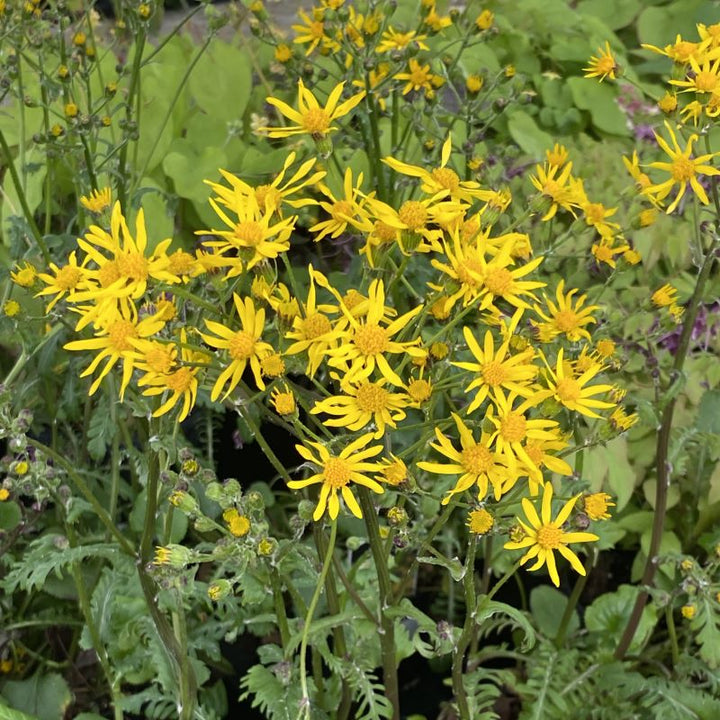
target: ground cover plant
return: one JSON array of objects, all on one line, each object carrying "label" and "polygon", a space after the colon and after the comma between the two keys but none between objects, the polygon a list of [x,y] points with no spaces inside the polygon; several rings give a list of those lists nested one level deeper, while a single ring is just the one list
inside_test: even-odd
[{"label": "ground cover plant", "polygon": [[155,30],[162,7],[122,0],[102,19],[90,3],[0,2],[0,149],[2,156],[0,315],[0,718],[225,718],[239,712],[264,718],[712,718],[720,716],[720,370],[717,363],[720,139],[720,17],[703,3],[471,2],[459,10],[438,2],[325,2],[302,11],[288,32],[274,24],[272,4],[197,5],[190,13],[205,18],[203,35]]}]

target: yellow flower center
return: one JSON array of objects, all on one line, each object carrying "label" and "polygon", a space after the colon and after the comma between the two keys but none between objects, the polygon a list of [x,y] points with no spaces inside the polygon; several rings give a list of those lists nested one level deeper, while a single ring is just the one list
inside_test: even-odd
[{"label": "yellow flower center", "polygon": [[597,224],[603,222],[605,218],[605,207],[600,203],[590,203],[585,209],[585,213],[588,223],[593,224]]},{"label": "yellow flower center", "polygon": [[437,168],[432,170],[431,175],[432,177],[439,185],[448,190],[453,191],[457,189],[460,181],[458,176],[452,169],[446,168]]},{"label": "yellow flower center", "polygon": [[303,333],[306,339],[313,340],[331,331],[332,330],[332,326],[328,318],[324,315],[320,313],[315,313],[307,317],[303,324]]},{"label": "yellow flower center", "polygon": [[373,323],[361,326],[355,330],[353,340],[355,345],[362,355],[369,356],[379,354],[385,351],[388,344],[388,340],[386,331],[378,325]]},{"label": "yellow flower center", "polygon": [[596,494],[587,495],[584,500],[584,508],[587,515],[593,520],[605,519],[608,515],[608,504],[609,496],[604,493],[594,493]]},{"label": "yellow flower center", "polygon": [[596,63],[596,70],[603,74],[609,74],[613,72],[616,67],[615,59],[611,56],[606,55],[599,58]]},{"label": "yellow flower center", "polygon": [[399,220],[411,230],[417,230],[423,227],[427,219],[427,209],[420,201],[406,201],[401,207],[398,213]]},{"label": "yellow flower center", "polygon": [[386,466],[382,471],[385,480],[389,485],[398,486],[406,480],[407,476],[407,469],[404,463],[398,460]]},{"label": "yellow flower center", "polygon": [[513,283],[513,277],[510,271],[505,268],[497,268],[488,272],[484,279],[484,284],[490,293],[497,296],[502,296],[506,294],[512,289]]},{"label": "yellow flower center", "polygon": [[229,352],[231,357],[235,360],[240,360],[247,359],[254,354],[255,342],[254,338],[248,333],[244,331],[239,331],[229,340]]},{"label": "yellow flower center", "polygon": [[282,200],[282,196],[281,192],[271,185],[266,184],[255,187],[255,197],[259,207],[273,209],[279,207]]},{"label": "yellow flower center", "polygon": [[69,265],[67,265],[58,270],[55,281],[55,285],[64,291],[67,291],[75,288],[82,276],[82,272],[76,267]]},{"label": "yellow flower center", "polygon": [[348,201],[342,200],[334,203],[331,212],[333,219],[340,223],[347,223],[348,219],[353,217],[353,205]]},{"label": "yellow flower center", "polygon": [[377,384],[368,382],[361,385],[357,388],[356,397],[357,404],[361,411],[375,413],[384,410],[387,406],[387,401],[389,393],[383,388]]},{"label": "yellow flower center", "polygon": [[128,338],[137,338],[137,328],[133,322],[123,319],[118,319],[111,324],[108,328],[108,336],[111,349],[119,353],[132,350],[132,345],[128,342]]},{"label": "yellow flower center", "polygon": [[195,263],[195,258],[191,254],[181,250],[178,250],[169,256],[169,271],[175,275],[184,275],[190,273]]},{"label": "yellow flower center", "polygon": [[478,474],[487,473],[493,467],[494,463],[493,454],[485,447],[481,445],[475,445],[465,449],[461,453],[461,462],[463,466],[469,473]]},{"label": "yellow flower center", "polygon": [[479,221],[475,218],[468,220],[464,221],[461,227],[461,238],[466,241],[471,240],[480,230],[480,225]]},{"label": "yellow flower center", "polygon": [[426,84],[429,80],[429,65],[423,66],[416,64],[408,75],[409,75],[408,80],[416,87]]},{"label": "yellow flower center", "polygon": [[480,260],[474,257],[466,257],[459,265],[457,269],[457,275],[459,280],[464,284],[474,288],[480,286],[483,269]]},{"label": "yellow flower center", "polygon": [[511,443],[521,442],[525,438],[527,425],[526,419],[521,413],[510,412],[502,419],[500,429],[500,434],[505,441]]},{"label": "yellow flower center", "polygon": [[396,236],[397,230],[384,222],[377,220],[374,225],[374,236],[380,241],[386,243],[392,242]]},{"label": "yellow flower center", "polygon": [[118,259],[120,274],[137,282],[146,280],[148,276],[148,266],[147,259],[142,255],[138,253],[129,253],[123,255]]},{"label": "yellow flower center", "polygon": [[556,549],[560,546],[563,533],[560,529],[551,524],[549,525],[542,525],[537,531],[537,543],[542,548],[546,550],[552,550]]},{"label": "yellow flower center", "polygon": [[184,393],[190,388],[193,377],[191,369],[187,367],[183,367],[166,377],[166,385],[171,391],[179,393]]},{"label": "yellow flower center", "polygon": [[257,221],[244,221],[239,223],[236,226],[233,233],[239,242],[247,246],[256,246],[262,242],[264,234],[262,226]]},{"label": "yellow flower center", "polygon": [[543,464],[544,452],[540,443],[538,442],[528,442],[524,449],[526,453],[535,466],[539,467]]},{"label": "yellow flower center", "polygon": [[719,80],[717,75],[708,71],[702,71],[695,76],[695,86],[698,92],[713,92],[718,84]]},{"label": "yellow flower center", "polygon": [[120,269],[118,261],[114,260],[110,260],[101,266],[98,271],[98,278],[102,287],[107,288],[120,278]]},{"label": "yellow flower center", "polygon": [[308,34],[314,39],[322,39],[324,35],[324,23],[321,21],[312,21],[308,23],[307,28]]},{"label": "yellow flower center", "polygon": [[290,415],[294,413],[296,407],[294,395],[290,392],[279,393],[273,398],[276,411],[281,415]]},{"label": "yellow flower center", "polygon": [[694,43],[687,41],[681,41],[668,48],[668,56],[674,60],[683,63],[688,61],[695,51],[697,47],[696,43]]},{"label": "yellow flower center", "polygon": [[556,394],[562,403],[573,403],[579,401],[581,394],[581,389],[579,383],[575,380],[571,378],[564,378],[558,382],[556,388]]},{"label": "yellow flower center", "polygon": [[613,258],[613,249],[606,245],[602,244],[594,247],[594,254],[598,262],[610,263]]},{"label": "yellow flower center", "polygon": [[350,480],[352,471],[351,466],[346,460],[341,458],[331,457],[325,463],[323,474],[324,480],[330,487],[338,489],[347,485]]},{"label": "yellow flower center", "polygon": [[273,353],[263,358],[261,362],[261,370],[263,374],[269,377],[277,377],[283,374],[285,370],[285,364],[283,359],[278,353]]},{"label": "yellow flower center", "polygon": [[171,346],[154,343],[152,347],[145,353],[144,362],[152,372],[164,374],[168,373],[174,363],[172,355],[172,350]]},{"label": "yellow flower center", "polygon": [[468,526],[471,533],[478,534],[485,534],[493,527],[494,519],[492,515],[485,509],[470,511]]},{"label": "yellow flower center", "polygon": [[306,131],[313,135],[324,135],[327,131],[330,125],[330,116],[323,108],[310,108],[303,114],[302,125]]},{"label": "yellow flower center", "polygon": [[577,328],[579,324],[577,315],[572,309],[566,309],[557,313],[555,317],[555,324],[558,329],[563,332],[567,332]]},{"label": "yellow flower center", "polygon": [[343,297],[343,302],[346,308],[351,311],[366,299],[357,291],[351,288]]},{"label": "yellow flower center", "polygon": [[695,176],[695,167],[693,161],[686,157],[681,155],[674,160],[672,164],[671,172],[673,179],[679,182],[686,182]]},{"label": "yellow flower center", "polygon": [[507,380],[507,373],[501,362],[496,361],[492,361],[483,365],[481,373],[484,381],[488,386],[495,387],[500,385]]},{"label": "yellow flower center", "polygon": [[423,402],[430,398],[432,393],[432,387],[430,383],[423,379],[418,379],[410,381],[407,388],[408,393],[413,400],[418,403]]}]

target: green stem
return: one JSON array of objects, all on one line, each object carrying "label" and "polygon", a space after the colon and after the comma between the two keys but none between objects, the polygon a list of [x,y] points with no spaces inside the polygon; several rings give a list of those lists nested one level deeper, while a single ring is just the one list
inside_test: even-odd
[{"label": "green stem", "polygon": [[474,571],[477,536],[472,535],[469,542],[465,568],[464,583],[466,613],[464,626],[453,655],[452,670],[452,681],[459,714],[461,720],[471,720],[470,710],[463,682],[463,674],[465,653],[471,641],[475,624],[476,606],[475,569]]},{"label": "green stem", "polygon": [[679,650],[675,625],[672,605],[668,604],[665,609],[666,623],[671,644],[671,648],[673,667],[677,668],[680,659]]},{"label": "green stem", "polygon": [[47,446],[32,438],[27,438],[30,444],[48,456],[64,470],[83,496],[91,505],[100,520],[113,537],[117,540],[122,550],[132,557],[136,556],[135,550],[130,542],[126,539],[115,525],[108,513],[90,489],[86,482],[75,470],[71,463],[58,453]]},{"label": "green stem", "polygon": [[[29,207],[25,193],[4,134],[0,129],[0,146],[2,150],[5,162],[9,172],[25,217],[34,239],[38,246],[48,266],[52,259],[46,245],[42,234]],[[21,136],[20,142],[22,146],[23,141]]]},{"label": "green stem", "polygon": [[377,514],[368,489],[362,486],[358,490],[358,494],[378,579],[379,593],[379,605],[381,624],[380,637],[385,693],[393,708],[392,720],[400,720],[399,691],[394,633],[394,620],[386,614],[385,610],[392,601],[393,597],[389,571],[383,543],[380,534]]},{"label": "green stem", "polygon": [[[668,399],[663,412],[656,448],[656,472],[657,478],[653,522],[646,563],[641,582],[642,588],[648,588],[652,585],[658,566],[658,554],[663,533],[667,506],[667,496],[671,478],[671,468],[668,458],[670,438],[677,395]],[[702,265],[693,294],[686,309],[683,326],[670,379],[671,383],[681,375],[690,346],[692,332],[704,291],[711,269],[720,249],[720,237],[715,237]],[[637,630],[643,610],[649,597],[647,590],[643,589],[638,595],[630,617],[614,654],[616,659],[622,659],[630,646]]]},{"label": "green stem", "polygon": [[290,634],[285,605],[282,593],[282,587],[280,575],[276,567],[268,561],[268,573],[272,590],[276,617],[280,634],[283,651],[286,654],[290,639]]},{"label": "green stem", "polygon": [[307,684],[306,659],[310,629],[315,610],[324,586],[326,577],[331,563],[337,534],[337,522],[332,520],[330,537],[320,575],[312,598],[306,614],[300,648],[300,677],[302,698],[301,703],[301,709],[302,717],[309,720],[310,716],[310,701]]},{"label": "green stem", "polygon": [[[564,643],[568,627],[582,592],[587,582],[588,577],[587,570],[585,575],[579,575],[576,580],[573,590],[566,604],[565,609],[561,618],[556,637],[555,642],[556,647],[560,648]],[[592,567],[594,560],[594,554],[591,547],[588,566]]]}]

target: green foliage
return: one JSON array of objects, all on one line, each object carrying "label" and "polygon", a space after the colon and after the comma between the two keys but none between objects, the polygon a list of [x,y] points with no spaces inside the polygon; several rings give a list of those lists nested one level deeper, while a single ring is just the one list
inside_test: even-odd
[{"label": "green foliage", "polygon": [[[62,720],[73,699],[69,688],[64,678],[56,673],[42,675],[38,673],[27,679],[18,681],[10,680],[0,684],[0,697],[4,698],[13,708],[38,720]],[[21,715],[11,714],[0,705],[0,719],[5,713],[8,720],[28,720]]]}]

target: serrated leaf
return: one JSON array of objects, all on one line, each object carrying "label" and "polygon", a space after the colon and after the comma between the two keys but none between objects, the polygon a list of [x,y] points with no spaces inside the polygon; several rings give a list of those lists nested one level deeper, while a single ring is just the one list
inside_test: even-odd
[{"label": "serrated leaf", "polygon": [[87,446],[88,452],[91,458],[96,461],[102,460],[106,453],[115,431],[115,424],[113,423],[108,401],[106,397],[103,395],[99,397],[98,402],[91,416],[87,433],[88,441]]}]

